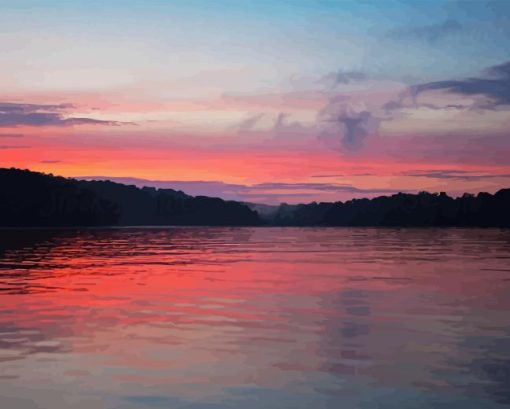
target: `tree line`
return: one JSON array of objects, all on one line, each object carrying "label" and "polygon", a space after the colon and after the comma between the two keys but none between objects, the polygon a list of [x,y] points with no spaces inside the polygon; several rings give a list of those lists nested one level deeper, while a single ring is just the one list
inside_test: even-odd
[{"label": "tree line", "polygon": [[495,193],[465,194],[454,199],[443,193],[421,192],[417,194],[402,193],[370,199],[355,199],[344,202],[303,204],[297,205],[281,204],[271,211],[258,215],[255,205],[202,196],[193,197],[172,189],[141,188],[108,181],[83,181],[24,170],[12,168],[0,170],[0,226],[9,227],[59,227],[63,226],[168,225],[252,226],[265,225],[288,226],[453,226],[510,227],[510,189],[503,189]]}]

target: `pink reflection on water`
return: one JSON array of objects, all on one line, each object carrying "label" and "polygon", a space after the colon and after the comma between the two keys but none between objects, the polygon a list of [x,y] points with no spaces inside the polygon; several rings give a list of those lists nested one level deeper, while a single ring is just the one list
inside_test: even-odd
[{"label": "pink reflection on water", "polygon": [[[90,404],[90,399],[100,397],[106,408],[150,407],[155,403],[174,407],[215,403],[225,407],[257,401],[265,407],[331,407],[335,404],[376,406],[376,400],[395,405],[399,397],[412,397],[421,407],[455,398],[459,402],[473,402],[496,408],[507,399],[496,362],[510,362],[505,350],[510,343],[509,262],[510,232],[501,230],[411,229],[174,228],[3,233],[0,274],[0,396],[49,402],[42,390],[77,399],[75,405]],[[53,407],[67,407],[57,401]],[[496,365],[494,373],[485,369]]]}]

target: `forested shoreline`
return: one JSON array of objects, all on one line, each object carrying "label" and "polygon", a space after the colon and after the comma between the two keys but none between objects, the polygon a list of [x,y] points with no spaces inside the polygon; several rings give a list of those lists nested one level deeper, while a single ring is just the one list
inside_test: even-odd
[{"label": "forested shoreline", "polygon": [[503,189],[493,194],[482,192],[476,195],[468,194],[453,198],[444,193],[421,192],[417,194],[401,193],[369,199],[355,199],[344,202],[301,204],[297,205],[281,204],[268,213],[258,215],[256,205],[202,196],[191,196],[173,189],[140,188],[109,181],[84,181],[13,168],[0,170],[0,227],[120,226],[160,225],[219,226],[408,226],[425,227],[429,226],[448,227],[510,227],[510,189]]}]

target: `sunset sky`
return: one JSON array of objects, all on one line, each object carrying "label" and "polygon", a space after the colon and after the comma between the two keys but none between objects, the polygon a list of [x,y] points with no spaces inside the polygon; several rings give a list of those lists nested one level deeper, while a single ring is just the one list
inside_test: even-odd
[{"label": "sunset sky", "polygon": [[0,0],[0,166],[26,168],[65,176],[110,179],[142,185],[177,188],[191,194],[202,194],[262,203],[327,201],[374,196],[402,191],[492,192],[510,185],[510,1],[253,1],[135,0],[127,1]]}]

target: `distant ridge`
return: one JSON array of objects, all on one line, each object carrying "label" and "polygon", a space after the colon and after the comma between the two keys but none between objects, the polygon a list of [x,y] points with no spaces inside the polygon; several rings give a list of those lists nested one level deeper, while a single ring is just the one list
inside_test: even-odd
[{"label": "distant ridge", "polygon": [[400,193],[389,196],[382,196],[371,199],[355,199],[344,202],[292,205],[282,204],[272,216],[270,222],[275,225],[292,226],[368,226],[461,227],[510,227],[510,189],[501,189],[493,195],[484,192],[474,195],[465,193],[462,197],[452,198],[443,192],[439,193],[421,192],[417,194]]},{"label": "distant ridge", "polygon": [[194,197],[172,189],[143,188],[109,181],[77,180],[27,170],[0,168],[0,227],[119,226],[162,225],[241,226],[273,225],[278,226],[407,226],[510,227],[510,189],[502,189],[493,195],[488,193],[466,194],[458,198],[452,198],[444,193],[424,193],[412,194],[402,193],[370,199],[355,199],[344,202],[271,206],[237,202],[203,196]]},{"label": "distant ridge", "polygon": [[85,226],[118,225],[220,225],[228,226],[253,225],[261,224],[258,214],[247,206],[237,202],[201,196],[193,197],[171,189],[141,188],[108,181],[82,181],[35,172],[10,168],[12,169],[0,169],[0,226]]}]

